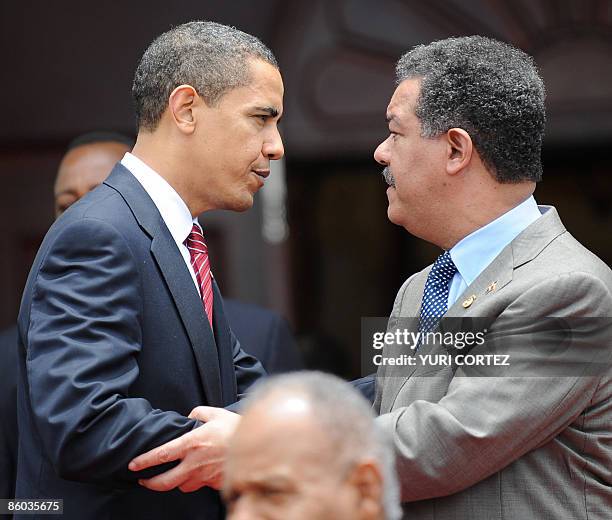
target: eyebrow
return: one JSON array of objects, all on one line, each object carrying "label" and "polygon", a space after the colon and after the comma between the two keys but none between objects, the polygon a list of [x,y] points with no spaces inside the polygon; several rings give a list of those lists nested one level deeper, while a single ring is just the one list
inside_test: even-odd
[{"label": "eyebrow", "polygon": [[255,107],[255,110],[265,112],[271,116],[271,117],[275,117],[279,115],[279,111],[275,108],[270,106],[265,106],[267,107]]},{"label": "eyebrow", "polygon": [[266,474],[254,476],[244,484],[248,486],[254,486],[260,488],[286,488],[293,489],[294,485],[290,478],[286,475]]}]

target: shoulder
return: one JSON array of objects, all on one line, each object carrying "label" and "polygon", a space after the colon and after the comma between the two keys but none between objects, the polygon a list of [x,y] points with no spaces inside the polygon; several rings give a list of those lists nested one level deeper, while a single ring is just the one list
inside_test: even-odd
[{"label": "shoulder", "polygon": [[508,310],[520,311],[524,316],[553,316],[612,317],[612,280],[604,273],[594,272],[584,265],[585,268],[560,272],[549,272],[548,276],[530,280],[526,278],[518,285],[515,298]]},{"label": "shoulder", "polygon": [[539,252],[535,258],[515,268],[514,275],[515,279],[523,281],[529,287],[538,287],[542,290],[555,288],[559,290],[563,287],[572,291],[597,290],[602,290],[612,294],[612,271],[604,262],[566,231],[558,236]]},{"label": "shoulder", "polygon": [[137,226],[137,222],[129,206],[119,192],[113,188],[105,184],[101,184],[78,201],[67,210],[56,222],[52,227],[60,227],[69,226],[76,222],[83,221],[84,225],[92,224],[96,221],[108,223],[117,229],[122,229]]},{"label": "shoulder", "polygon": [[33,289],[41,297],[45,295],[41,288],[80,285],[93,283],[94,279],[120,278],[125,282],[136,277],[142,255],[137,241],[134,236],[112,219],[95,216],[85,216],[77,214],[63,216],[52,226],[43,241],[31,270],[23,297]]},{"label": "shoulder", "polygon": [[143,244],[146,250],[150,250],[150,239],[139,225],[129,206],[118,192],[111,187],[102,184],[77,202],[55,221],[48,231],[39,250],[39,256],[42,261],[49,253],[58,254],[80,251],[102,252],[110,245],[112,250],[122,250],[137,254],[141,240],[148,238]]}]

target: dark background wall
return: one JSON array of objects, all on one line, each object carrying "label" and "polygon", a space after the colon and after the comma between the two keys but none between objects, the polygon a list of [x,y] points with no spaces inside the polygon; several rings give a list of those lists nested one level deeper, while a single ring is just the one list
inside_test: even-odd
[{"label": "dark background wall", "polygon": [[[52,219],[52,181],[67,141],[85,130],[108,129],[134,133],[130,94],[131,79],[137,60],[153,38],[173,25],[194,19],[207,19],[234,25],[261,38],[278,56],[286,87],[283,133],[287,158],[278,170],[286,174],[286,185],[267,200],[259,196],[253,211],[243,215],[217,214],[204,218],[210,230],[213,265],[225,294],[276,308],[290,317],[310,364],[350,376],[358,373],[360,316],[387,315],[400,282],[437,256],[436,249],[413,238],[387,221],[384,187],[371,153],[385,135],[384,110],[393,89],[393,63],[410,46],[453,35],[483,34],[514,43],[533,55],[547,84],[548,125],[544,153],[545,176],[535,195],[539,202],[556,205],[569,231],[610,264],[611,260],[612,188],[609,154],[612,131],[612,2],[608,0],[429,0],[247,1],[161,1],[99,2],[64,0],[53,2],[0,2],[0,46],[2,50],[0,100],[0,328],[14,321],[22,287],[35,251]],[[264,231],[270,200],[276,197],[287,220],[289,236],[271,240]]]}]

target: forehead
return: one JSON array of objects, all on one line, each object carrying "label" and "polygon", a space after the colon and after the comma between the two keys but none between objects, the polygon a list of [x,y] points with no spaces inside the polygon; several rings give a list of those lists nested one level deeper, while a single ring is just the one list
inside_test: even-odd
[{"label": "forehead", "polygon": [[77,147],[67,153],[59,167],[56,182],[56,186],[58,190],[76,184],[100,184],[109,174],[116,162],[120,161],[123,156],[130,148],[126,145],[121,143],[109,142],[87,144]]},{"label": "forehead", "polygon": [[321,428],[313,424],[312,419],[305,414],[301,417],[297,414],[287,414],[283,417],[264,413],[245,416],[233,440],[228,457],[228,475],[246,480],[264,474],[274,474],[293,477],[299,474],[303,478],[310,476],[314,478],[321,473],[329,470],[329,440]]},{"label": "forehead", "polygon": [[387,117],[390,118],[404,119],[410,116],[414,116],[415,109],[420,91],[420,79],[408,79],[401,82],[396,89],[393,94],[387,109]]}]

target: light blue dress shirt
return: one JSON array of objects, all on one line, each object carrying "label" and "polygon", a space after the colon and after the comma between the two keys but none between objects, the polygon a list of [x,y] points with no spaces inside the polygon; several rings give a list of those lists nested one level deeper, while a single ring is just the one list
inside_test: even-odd
[{"label": "light blue dress shirt", "polygon": [[467,288],[501,252],[510,242],[532,223],[540,217],[541,213],[533,196],[528,199],[488,224],[478,229],[465,237],[450,249],[450,254],[457,270],[450,283],[448,302],[449,309]]}]

